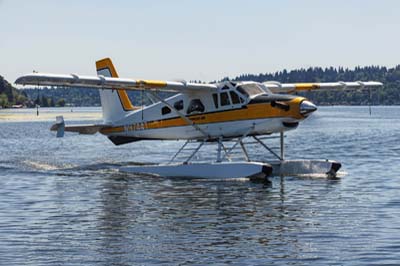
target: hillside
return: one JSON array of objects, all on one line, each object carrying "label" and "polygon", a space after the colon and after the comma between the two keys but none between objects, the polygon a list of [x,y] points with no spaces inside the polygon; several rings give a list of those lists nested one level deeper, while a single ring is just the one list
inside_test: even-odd
[{"label": "hillside", "polygon": [[[252,80],[260,82],[267,81],[278,81],[284,83],[307,82],[320,82],[343,81],[368,81],[372,80],[382,82],[385,87],[371,91],[371,103],[375,105],[396,105],[400,104],[400,65],[393,68],[389,68],[377,66],[357,67],[354,69],[335,68],[331,67],[325,69],[318,67],[305,69],[301,69],[289,71],[285,70],[273,73],[259,74],[258,75],[250,74],[242,75],[232,79],[238,81]],[[370,99],[368,91],[361,92],[355,91],[334,91],[330,92],[307,92],[302,94],[319,105],[365,105],[369,103]]]},{"label": "hillside", "polygon": [[18,90],[15,88],[1,76],[0,77],[0,106],[1,108],[10,107],[14,105],[23,105],[27,103],[28,102],[28,98],[25,92]]},{"label": "hillside", "polygon": [[[100,106],[100,98],[99,93],[97,89],[71,88],[48,88],[46,87],[39,90],[35,88],[31,88],[23,89],[23,91],[30,99],[34,100],[39,99],[39,105],[44,106],[63,106],[64,104],[72,106]],[[135,91],[129,91],[128,94],[133,104],[133,105],[140,106],[143,98],[143,104],[148,104],[150,103],[146,97],[142,97],[141,92]],[[165,96],[170,94],[163,92],[165,93],[160,93],[161,96]]]}]

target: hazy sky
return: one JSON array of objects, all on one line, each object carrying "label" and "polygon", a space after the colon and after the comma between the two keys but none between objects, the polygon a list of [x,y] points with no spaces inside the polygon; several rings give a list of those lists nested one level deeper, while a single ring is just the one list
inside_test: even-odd
[{"label": "hazy sky", "polygon": [[148,79],[200,79],[206,81],[247,73],[259,73],[313,66],[338,66],[353,67],[357,65],[383,65],[391,67],[400,63],[400,1],[377,0],[293,1],[285,0],[265,1],[247,0],[239,1],[197,0],[144,1],[100,0],[92,1],[0,0],[0,75],[13,82],[18,76],[36,70],[41,72],[95,74],[94,60],[111,56],[121,77]]}]

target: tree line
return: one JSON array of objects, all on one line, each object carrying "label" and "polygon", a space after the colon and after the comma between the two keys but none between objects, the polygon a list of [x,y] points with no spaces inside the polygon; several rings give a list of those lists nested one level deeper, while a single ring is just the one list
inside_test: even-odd
[{"label": "tree line", "polygon": [[0,77],[0,106],[1,108],[10,107],[14,105],[23,105],[29,100],[27,94],[22,91],[20,91],[15,88],[1,76]]},{"label": "tree line", "polygon": [[[54,88],[45,87],[40,89],[34,88],[28,88],[21,90],[31,99],[39,99],[39,105],[42,106],[53,106],[50,104],[55,102],[55,106],[59,106],[59,99],[63,100],[64,105],[73,106],[100,106],[100,97],[99,93],[97,89],[77,88],[66,88],[62,87]],[[133,105],[137,106],[150,104],[150,101],[139,91],[128,91],[129,98],[131,99]],[[173,95],[170,93],[160,92],[160,97],[165,97],[168,95]],[[48,104],[44,105],[43,102],[46,103],[47,100]]]},{"label": "tree line", "polygon": [[310,82],[356,81],[380,81],[385,85],[381,88],[363,92],[355,91],[317,91],[300,93],[319,105],[365,105],[369,104],[380,105],[396,105],[400,104],[400,64],[395,67],[391,68],[376,66],[357,67],[350,69],[341,67],[337,68],[332,67],[326,68],[316,67],[304,68],[290,71],[284,70],[273,73],[257,74],[259,75],[249,74],[241,75],[231,79],[235,81],[246,81],[250,80],[259,82],[270,81],[277,81],[283,83]]},{"label": "tree line", "polygon": [[[375,89],[370,92],[368,91],[361,92],[355,91],[323,91],[306,92],[302,94],[317,104],[322,105],[365,105],[370,104],[379,105],[395,105],[400,104],[400,65],[392,68],[377,66],[356,67],[352,69],[340,67],[336,68],[332,67],[323,68],[319,67],[302,68],[289,71],[285,69],[274,73],[244,74],[233,78],[227,77],[221,80],[244,81],[255,81],[259,82],[270,81],[277,81],[283,83],[310,82],[356,81],[379,81],[385,84],[383,88]],[[75,106],[100,106],[100,99],[98,90],[94,89],[72,88],[29,88],[18,90],[14,88],[0,76],[0,106],[9,106],[15,104],[23,104],[29,107],[38,104],[45,107],[70,105]],[[141,92],[128,92],[129,95],[134,105],[148,104],[148,102]],[[164,92],[163,96],[171,95]]]}]

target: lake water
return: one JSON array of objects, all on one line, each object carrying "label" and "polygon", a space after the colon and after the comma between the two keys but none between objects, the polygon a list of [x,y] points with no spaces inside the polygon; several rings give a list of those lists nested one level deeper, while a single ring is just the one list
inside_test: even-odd
[{"label": "lake water", "polygon": [[[183,180],[130,175],[116,172],[115,166],[132,162],[163,162],[173,155],[182,142],[140,142],[117,147],[102,135],[87,136],[68,134],[62,139],[58,139],[48,130],[58,109],[41,110],[44,119],[25,121],[23,114],[34,110],[12,111],[16,122],[9,118],[1,120],[1,114],[7,110],[0,110],[0,265],[227,265],[400,265],[400,107],[373,107],[371,117],[367,107],[322,107],[295,130],[287,133],[286,144],[287,158],[333,159],[342,162],[345,176],[337,180],[319,178],[273,177],[270,185],[257,183],[232,181],[226,182]],[[76,114],[83,113],[85,119],[98,119],[100,108],[74,108],[74,115],[66,118],[66,122],[84,123]],[[261,159],[267,156],[262,150],[255,149],[255,158]],[[61,109],[67,114],[69,109]]]}]

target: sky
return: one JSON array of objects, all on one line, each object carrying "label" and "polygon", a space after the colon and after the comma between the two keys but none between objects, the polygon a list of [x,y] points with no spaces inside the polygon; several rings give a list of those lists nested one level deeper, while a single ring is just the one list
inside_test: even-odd
[{"label": "sky", "polygon": [[315,66],[340,66],[352,68],[356,66],[377,65],[392,67],[400,63],[400,1],[379,0],[337,0],[333,1],[299,0],[200,0],[108,1],[98,0],[94,1],[0,0],[0,74],[12,83],[19,76],[34,71],[56,73],[75,73],[85,75],[95,75],[95,61],[105,57],[111,57],[120,76],[127,78],[173,80],[177,79],[211,81],[247,73],[255,74]]}]

